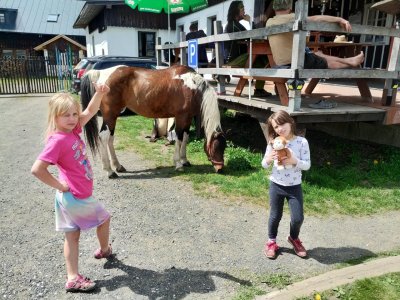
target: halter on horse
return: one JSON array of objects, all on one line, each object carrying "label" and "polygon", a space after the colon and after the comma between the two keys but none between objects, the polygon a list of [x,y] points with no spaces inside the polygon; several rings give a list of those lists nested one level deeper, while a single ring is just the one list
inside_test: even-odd
[{"label": "halter on horse", "polygon": [[154,70],[123,66],[118,66],[103,70],[91,70],[83,77],[81,85],[81,102],[85,109],[94,93],[92,82],[106,82],[110,88],[110,92],[102,99],[100,109],[103,119],[103,123],[99,134],[96,116],[85,125],[85,132],[88,143],[93,153],[99,150],[102,159],[103,169],[107,171],[109,179],[119,176],[112,170],[109,155],[117,172],[122,172],[126,171],[117,159],[113,144],[116,121],[121,111],[126,107],[140,115],[150,118],[175,118],[175,129],[177,136],[177,140],[175,144],[174,162],[177,170],[190,165],[186,157],[186,147],[189,130],[193,117],[201,114],[202,126],[205,132],[205,142],[204,149],[216,172],[220,171],[224,165],[223,155],[226,145],[226,140],[221,128],[217,96],[214,90],[204,79],[191,68],[184,66],[174,66],[166,69]]}]

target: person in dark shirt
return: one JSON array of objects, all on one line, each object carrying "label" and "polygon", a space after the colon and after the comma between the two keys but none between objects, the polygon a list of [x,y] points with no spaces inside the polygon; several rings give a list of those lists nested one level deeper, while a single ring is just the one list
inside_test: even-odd
[{"label": "person in dark shirt", "polygon": [[[228,65],[239,67],[244,67],[248,59],[247,44],[244,40],[233,40],[224,42],[224,47],[225,57]],[[248,30],[239,22],[242,20],[247,20],[250,24],[250,16],[245,13],[244,5],[242,1],[232,1],[232,2],[228,10],[227,21],[228,22],[224,29],[224,33],[231,33],[243,31]],[[272,95],[271,93],[267,92],[264,88],[265,81],[257,80],[255,86],[254,97],[268,97]],[[264,68],[267,64],[268,60],[266,55],[264,56],[260,56],[253,62],[253,67],[260,68]]]},{"label": "person in dark shirt", "polygon": [[[202,38],[207,36],[203,30],[198,30],[198,24],[196,23],[192,23],[189,28],[190,32],[186,34],[186,41],[194,39]],[[206,49],[207,44],[199,44],[198,47],[198,63],[203,64],[208,64],[208,60],[207,56]]]}]

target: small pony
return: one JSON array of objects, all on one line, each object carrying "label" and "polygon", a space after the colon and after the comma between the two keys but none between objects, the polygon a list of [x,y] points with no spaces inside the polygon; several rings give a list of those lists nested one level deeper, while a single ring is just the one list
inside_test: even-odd
[{"label": "small pony", "polygon": [[191,166],[186,157],[186,146],[189,137],[188,133],[193,117],[201,115],[201,124],[205,133],[205,140],[204,149],[216,172],[220,172],[224,165],[224,153],[226,146],[226,139],[221,127],[217,95],[212,87],[205,81],[203,77],[187,66],[176,65],[166,69],[154,70],[136,67],[118,66],[102,70],[91,70],[82,78],[81,87],[81,102],[85,109],[94,93],[92,82],[105,82],[110,87],[110,91],[102,100],[100,107],[103,123],[99,132],[96,116],[85,125],[85,133],[88,144],[94,154],[98,149],[102,158],[103,169],[107,171],[109,178],[115,178],[119,176],[112,170],[109,155],[117,172],[125,172],[126,170],[118,161],[113,144],[116,122],[121,111],[127,107],[134,112],[147,118],[175,118],[175,129],[177,137],[173,159],[175,163],[176,170],[181,170],[185,166]]}]

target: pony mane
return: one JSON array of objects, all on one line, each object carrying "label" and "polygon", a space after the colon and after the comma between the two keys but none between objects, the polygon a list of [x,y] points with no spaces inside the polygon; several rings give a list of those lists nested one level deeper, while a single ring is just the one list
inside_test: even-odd
[{"label": "pony mane", "polygon": [[207,142],[209,142],[214,132],[218,131],[222,131],[220,121],[220,114],[217,95],[215,91],[206,81],[203,77],[197,74],[197,76],[201,77],[202,81],[203,91],[203,100],[201,105],[202,119],[202,126],[204,127],[205,135],[207,139]]},{"label": "pony mane", "polygon": [[214,90],[201,75],[193,72],[188,72],[179,76],[184,82],[184,84],[191,88],[196,88],[202,93],[201,114],[202,126],[203,126],[207,142],[209,142],[214,132],[221,131],[220,114],[216,92]]}]

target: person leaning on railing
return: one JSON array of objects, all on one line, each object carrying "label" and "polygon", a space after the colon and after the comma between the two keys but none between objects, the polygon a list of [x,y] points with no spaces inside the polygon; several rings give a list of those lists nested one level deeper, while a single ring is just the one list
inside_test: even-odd
[{"label": "person leaning on railing", "polygon": [[[304,69],[332,69],[355,68],[360,67],[364,60],[364,56],[363,52],[353,57],[343,58],[327,55],[319,51],[314,53],[306,47],[306,50],[304,64]],[[293,32],[287,32],[268,36],[268,38],[275,63],[280,67],[285,67],[290,68],[292,56],[293,38]],[[285,24],[295,21],[295,15],[292,11],[292,0],[274,0],[273,7],[276,15],[274,17],[267,20],[266,27]],[[306,21],[338,23],[342,28],[348,32],[352,31],[350,22],[340,17],[325,15],[317,15],[315,16],[308,16]]]},{"label": "person leaning on railing", "polygon": [[[239,67],[245,67],[249,55],[247,51],[247,43],[239,40],[232,40],[224,42],[224,48],[226,60],[226,64],[230,66]],[[243,19],[247,21],[251,24],[250,20],[250,16],[245,14],[244,6],[242,1],[232,1],[232,2],[228,10],[227,21],[228,22],[224,29],[224,33],[231,33],[243,31],[248,30],[239,22]],[[271,93],[267,92],[264,88],[265,81],[257,80],[255,86],[254,97],[268,97],[272,95]],[[264,68],[267,64],[268,60],[266,55],[262,55],[257,57],[252,66],[256,68]]]}]

